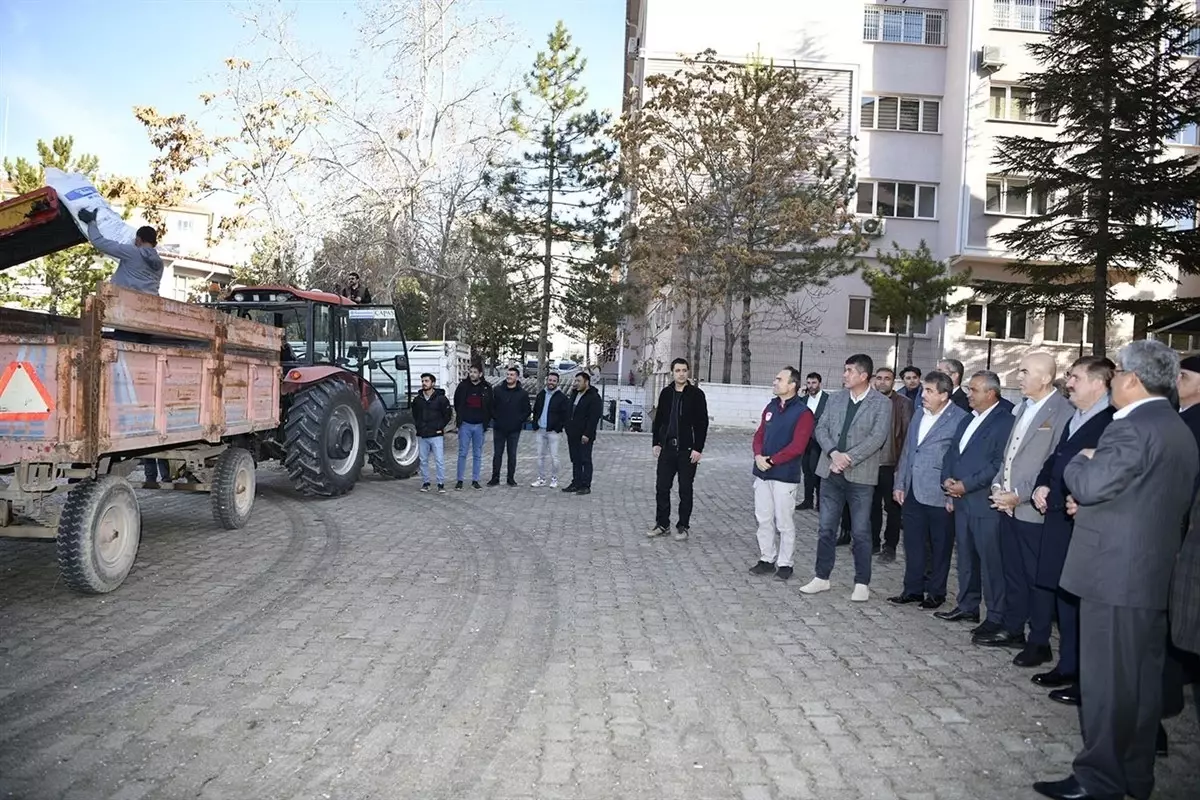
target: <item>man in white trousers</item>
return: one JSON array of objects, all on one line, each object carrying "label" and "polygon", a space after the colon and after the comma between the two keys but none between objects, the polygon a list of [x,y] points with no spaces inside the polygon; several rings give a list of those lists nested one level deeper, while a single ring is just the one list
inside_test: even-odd
[{"label": "man in white trousers", "polygon": [[760,552],[759,560],[749,571],[755,575],[766,575],[774,572],[778,579],[786,580],[792,576],[795,532],[794,514],[797,490],[802,480],[802,459],[815,425],[815,417],[804,401],[797,396],[803,379],[799,371],[787,366],[773,380],[774,398],[763,411],[760,423],[753,440],[755,516],[758,524],[757,535]]},{"label": "man in white trousers", "polygon": [[559,390],[560,374],[552,372],[547,375],[545,389],[537,395],[532,414],[533,425],[537,447],[537,460],[538,477],[532,484],[534,488],[548,486],[556,489],[558,485],[559,463],[558,451],[563,429],[570,414],[570,402],[565,394]]}]

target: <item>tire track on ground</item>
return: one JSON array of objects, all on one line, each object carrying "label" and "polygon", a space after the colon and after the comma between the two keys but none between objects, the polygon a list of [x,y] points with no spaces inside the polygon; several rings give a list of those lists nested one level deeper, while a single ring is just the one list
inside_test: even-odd
[{"label": "tire track on ground", "polygon": [[[0,759],[5,759],[3,752],[27,751],[49,736],[56,735],[60,718],[99,714],[114,704],[125,703],[140,694],[154,690],[156,684],[143,678],[183,668],[197,653],[208,649],[220,638],[231,638],[281,609],[321,575],[331,569],[340,543],[341,527],[330,511],[322,511],[315,503],[300,507],[305,511],[316,512],[318,519],[313,521],[284,501],[286,493],[273,487],[262,487],[269,503],[280,509],[292,524],[287,546],[271,566],[211,607],[200,609],[195,615],[137,645],[26,691],[18,691],[0,702]],[[310,546],[315,534],[323,537],[318,550]],[[296,572],[277,585],[280,574]],[[77,698],[90,695],[95,699],[81,701]]]}]

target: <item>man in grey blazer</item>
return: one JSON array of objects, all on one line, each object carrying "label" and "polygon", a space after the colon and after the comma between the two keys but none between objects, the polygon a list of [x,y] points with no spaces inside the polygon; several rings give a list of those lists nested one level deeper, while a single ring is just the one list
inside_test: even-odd
[{"label": "man in grey blazer", "polygon": [[1058,800],[1079,800],[1132,797],[1147,800],[1153,791],[1156,732],[1162,708],[1162,680],[1168,628],[1167,612],[1171,575],[1180,546],[1180,529],[1192,501],[1199,457],[1195,440],[1169,400],[1180,370],[1178,354],[1156,341],[1135,341],[1119,351],[1111,398],[1117,410],[1094,450],[1083,449],[1064,469],[1064,484],[1069,491],[1068,512],[1075,516],[1074,528],[1059,586],[1080,598],[1080,670],[1082,749],[1074,760],[1072,776],[1060,781],[1034,783],[1035,791]]},{"label": "man in grey blazer", "polygon": [[1000,631],[976,634],[971,641],[982,646],[1023,647],[1012,662],[1018,667],[1036,667],[1051,661],[1050,625],[1031,627],[1026,643],[1026,626],[1030,621],[1034,592],[1045,592],[1036,586],[1037,564],[1040,551],[1043,517],[1031,503],[1039,474],[1074,413],[1073,407],[1053,386],[1058,366],[1052,356],[1043,352],[1032,352],[1019,362],[1018,381],[1024,400],[1014,411],[1015,420],[1007,442],[1001,468],[993,482],[991,498],[993,506],[1001,512],[1000,539],[1005,589],[1005,600]]},{"label": "man in grey blazer", "polygon": [[830,577],[836,560],[836,543],[843,507],[849,503],[852,532],[852,549],[855,565],[855,585],[850,600],[857,602],[868,601],[871,570],[870,517],[872,500],[883,449],[892,431],[892,403],[871,386],[873,360],[865,354],[855,354],[846,360],[843,375],[844,391],[831,396],[815,431],[815,436],[822,450],[818,470],[821,479],[820,490],[819,535],[814,578],[800,590],[804,593],[811,594],[830,590]]},{"label": "man in grey blazer", "polygon": [[[947,450],[956,441],[959,424],[968,415],[950,401],[955,387],[949,375],[933,370],[923,377],[923,412],[912,421],[896,473],[894,499],[902,506],[905,561],[903,593],[888,599],[895,604],[919,603],[922,608],[935,609],[944,604],[954,538],[951,517],[942,483],[943,464]],[[931,563],[926,564],[926,541],[930,546]]]}]

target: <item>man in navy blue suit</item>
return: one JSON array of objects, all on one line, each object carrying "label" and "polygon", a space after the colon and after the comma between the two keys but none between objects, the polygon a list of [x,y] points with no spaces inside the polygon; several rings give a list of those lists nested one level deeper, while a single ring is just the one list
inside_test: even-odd
[{"label": "man in navy blue suit", "polygon": [[956,606],[952,610],[934,613],[937,618],[950,622],[980,622],[980,603],[982,598],[987,610],[987,620],[973,629],[972,634],[999,631],[1005,592],[999,536],[999,513],[991,507],[990,486],[1003,461],[1005,448],[1013,423],[1012,404],[1000,396],[1000,381],[996,373],[984,370],[974,373],[968,384],[968,396],[972,413],[960,423],[943,463],[942,486],[947,498],[947,507],[954,510],[955,538],[958,551],[958,593]]},{"label": "man in navy blue suit", "polygon": [[1063,482],[1063,474],[1067,464],[1081,451],[1096,448],[1114,413],[1109,392],[1116,365],[1109,359],[1097,356],[1085,356],[1076,360],[1069,371],[1066,383],[1075,412],[1038,477],[1032,499],[1035,508],[1044,515],[1044,520],[1034,589],[1031,601],[1031,627],[1049,628],[1057,606],[1060,637],[1059,661],[1051,671],[1034,675],[1031,680],[1038,685],[1051,688],[1050,699],[1070,705],[1079,705],[1078,672],[1078,643],[1079,612],[1078,599],[1058,586],[1073,531],[1073,519],[1066,511],[1067,490]]}]

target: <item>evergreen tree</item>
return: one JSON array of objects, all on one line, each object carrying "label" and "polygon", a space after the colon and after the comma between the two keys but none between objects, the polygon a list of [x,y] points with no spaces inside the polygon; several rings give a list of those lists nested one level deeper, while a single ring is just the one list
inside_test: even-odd
[{"label": "evergreen tree", "polygon": [[960,309],[964,302],[954,303],[948,299],[956,288],[970,284],[970,272],[950,273],[945,263],[935,260],[926,242],[922,240],[915,251],[908,251],[893,241],[891,253],[877,252],[877,258],[880,268],[863,268],[861,275],[872,292],[870,303],[872,311],[891,318],[893,328],[899,330],[907,324],[907,354],[904,364],[912,364],[915,341],[915,324]]},{"label": "evergreen tree", "polygon": [[1095,354],[1106,353],[1107,317],[1114,311],[1139,311],[1138,303],[1118,302],[1113,293],[1114,275],[1123,280],[1173,281],[1176,273],[1200,273],[1200,237],[1195,229],[1196,202],[1200,195],[1199,156],[1172,151],[1167,143],[1172,136],[1200,121],[1200,74],[1185,56],[1197,54],[1196,15],[1172,0],[1059,0],[1050,36],[1028,47],[1041,69],[1022,78],[1036,108],[1060,122],[1058,137],[1014,136],[999,138],[996,159],[1002,175],[1028,180],[1027,201],[1034,217],[996,238],[1019,258],[1008,269],[1029,279],[1028,286],[981,281],[976,285],[991,294],[1004,293],[1008,303],[1058,310],[1077,309],[1091,311]]},{"label": "evergreen tree", "polygon": [[547,39],[547,49],[539,52],[525,81],[527,100],[514,100],[512,126],[517,133],[530,140],[530,147],[518,159],[504,164],[492,179],[499,195],[488,209],[492,241],[503,243],[508,258],[522,271],[537,274],[536,287],[539,380],[544,380],[548,365],[550,322],[553,311],[562,309],[563,294],[571,269],[587,266],[615,228],[611,210],[612,193],[610,179],[615,147],[602,136],[610,116],[588,109],[588,96],[581,80],[586,62],[561,21]]}]

